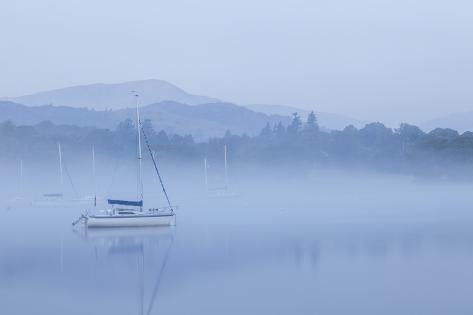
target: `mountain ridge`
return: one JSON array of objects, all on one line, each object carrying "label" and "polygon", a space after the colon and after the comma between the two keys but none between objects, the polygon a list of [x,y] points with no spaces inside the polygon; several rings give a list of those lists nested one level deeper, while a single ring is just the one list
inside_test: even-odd
[{"label": "mountain ridge", "polygon": [[194,105],[206,103],[219,102],[218,99],[205,96],[190,94],[177,86],[164,80],[149,79],[147,80],[130,81],[118,83],[96,83],[84,85],[79,85],[43,91],[27,95],[15,97],[6,97],[0,98],[0,100],[13,102],[30,106],[54,105],[81,108],[81,107],[99,109],[117,109],[129,107],[132,103],[130,95],[131,90],[137,91],[141,96],[140,98],[143,104],[149,104],[164,101],[174,101],[190,105]]},{"label": "mountain ridge", "polygon": [[[236,134],[242,134],[257,135],[267,123],[275,124],[280,121],[285,124],[289,124],[290,118],[282,116],[258,113],[238,105],[230,103],[214,103],[191,105],[168,101],[141,106],[141,116],[143,120],[150,119],[156,130],[164,130],[170,133],[191,134],[198,140],[204,140],[209,138],[222,136],[228,130]],[[28,106],[7,101],[0,101],[0,105],[2,121],[9,120],[16,124],[25,125],[33,125],[46,120],[56,124],[76,125],[82,127],[96,127],[114,129],[122,121],[126,119],[135,119],[135,108],[131,107],[113,110],[100,110],[47,105],[39,106]]]},{"label": "mountain ridge", "polygon": [[[133,101],[129,91],[136,90],[140,95],[140,103],[144,105],[167,102],[174,105],[173,111],[177,110],[181,104],[196,106],[206,104],[206,114],[214,117],[189,117],[189,113],[200,116],[203,112],[201,107],[199,111],[194,111],[191,107],[186,107],[188,114],[181,110],[179,116],[186,117],[186,124],[189,120],[200,121],[201,128],[205,130],[202,121],[207,121],[210,129],[220,130],[222,127],[216,127],[211,121],[219,118],[228,108],[218,108],[232,103],[223,102],[215,98],[191,94],[179,87],[164,80],[148,79],[149,80],[130,81],[118,83],[97,83],[73,86],[45,91],[17,97],[0,98],[2,100],[34,107],[42,107],[42,112],[37,114],[41,116],[48,116],[45,112],[57,111],[66,120],[62,123],[80,122],[69,114],[73,112],[65,108],[104,110],[119,110],[133,106]],[[298,112],[304,120],[310,111],[292,106],[278,105],[253,104],[240,107],[246,108],[256,113],[260,113],[270,116],[281,116],[281,120],[287,120],[294,112]],[[316,111],[319,123],[324,130],[342,129],[349,125],[353,125],[359,128],[363,126],[363,123],[353,118],[341,115],[321,112]],[[92,117],[84,110],[75,112],[86,121],[94,121],[101,115],[97,113]],[[257,121],[268,121],[255,114],[247,114],[245,118],[251,120],[253,124]],[[247,128],[240,128],[227,119],[228,126],[243,133]],[[102,115],[103,123],[109,124],[110,115],[106,117]],[[245,112],[241,110],[232,113],[241,116]],[[176,119],[176,117],[169,117],[169,119]],[[255,132],[252,127],[250,132]],[[168,125],[172,129],[176,129],[172,126]],[[158,121],[158,116],[154,115]],[[32,121],[36,121],[33,116]]]}]

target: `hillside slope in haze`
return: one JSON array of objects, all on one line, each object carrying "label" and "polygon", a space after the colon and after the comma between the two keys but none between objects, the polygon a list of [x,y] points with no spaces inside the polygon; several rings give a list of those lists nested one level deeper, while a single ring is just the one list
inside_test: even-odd
[{"label": "hillside slope in haze", "polygon": [[425,130],[430,130],[434,129],[438,127],[443,128],[449,128],[457,130],[460,132],[471,131],[473,130],[473,111],[467,111],[469,112],[455,113],[434,119],[421,124],[421,127]]},{"label": "hillside slope in haze", "polygon": [[[191,134],[197,139],[204,139],[210,137],[223,135],[228,130],[236,134],[242,134],[255,135],[259,133],[264,126],[268,123],[272,125],[281,121],[283,124],[287,124],[291,121],[289,117],[274,115],[268,115],[252,111],[244,107],[229,103],[213,103],[190,106],[174,102],[163,102],[144,107],[142,110],[143,117],[150,119],[158,129],[163,129],[173,133],[183,134],[186,133]],[[135,114],[132,110],[131,116]]]},{"label": "hillside slope in haze", "polygon": [[115,116],[112,111],[107,110],[101,111],[92,110],[84,108],[75,108],[71,107],[46,105],[42,106],[28,106],[8,101],[0,101],[0,120],[3,121],[9,120],[18,125],[32,125],[44,121],[50,121],[55,124],[74,125],[82,127],[89,126],[101,126],[104,128],[112,128],[117,124]]},{"label": "hillside slope in haze", "polygon": [[[214,98],[191,94],[172,84],[162,80],[151,79],[147,80],[133,81],[114,84],[107,84],[101,83],[61,88],[18,97],[0,98],[0,100],[13,102],[30,106],[38,106],[53,105],[49,110],[55,111],[62,107],[95,109],[96,110],[115,110],[133,107],[133,99],[129,91],[137,91],[140,95],[140,103],[143,105],[159,103],[169,101],[176,103],[189,105],[217,104],[221,107],[224,103]],[[251,116],[240,109],[238,116],[246,115],[245,119],[255,122],[260,120],[254,112],[262,113],[271,116],[291,117],[292,113],[298,112],[304,121],[310,111],[292,106],[279,105],[251,104],[244,107],[252,111]],[[353,125],[358,128],[364,127],[365,123],[347,116],[316,111],[319,123],[322,129],[331,130],[342,129],[349,125]],[[199,116],[201,109],[196,112],[188,108],[178,114],[194,120],[186,114],[196,115],[195,120],[199,121],[204,120],[208,121],[208,128],[214,130],[220,130],[223,126],[216,126],[209,122],[221,115],[230,108],[219,108],[215,105],[211,107],[207,105],[205,114]],[[89,113],[82,110],[75,113],[93,121],[101,115],[94,112],[93,117],[89,117]],[[67,124],[72,117],[67,117],[71,112],[63,108],[62,115],[65,119],[63,123]],[[241,128],[229,121],[229,127],[240,131],[245,130],[247,126]],[[175,104],[173,110],[178,110],[179,106]],[[108,124],[108,115],[103,123]],[[45,115],[45,107],[40,115]],[[206,114],[213,115],[207,119]],[[170,128],[175,127],[171,124]]]},{"label": "hillside slope in haze", "polygon": [[65,106],[79,108],[85,107],[92,109],[120,109],[132,106],[132,99],[130,95],[130,91],[138,91],[140,98],[142,104],[149,104],[164,101],[173,101],[185,104],[192,105],[218,102],[217,99],[196,95],[192,95],[172,84],[162,80],[151,80],[132,81],[114,84],[107,84],[101,83],[69,87],[60,89],[45,91],[29,95],[1,99],[31,106],[51,105],[58,106]]},{"label": "hillside slope in haze", "polygon": [[[275,124],[280,121],[284,124],[288,124],[291,118],[275,115],[268,115],[252,111],[246,108],[230,103],[211,103],[192,106],[175,102],[166,101],[141,107],[141,115],[143,120],[150,119],[155,129],[178,134],[192,134],[196,140],[203,140],[208,138],[221,136],[228,130],[235,134],[247,133],[249,135],[257,135],[267,123]],[[115,129],[120,122],[128,118],[135,120],[135,108],[129,108],[114,110],[97,110],[82,108],[74,108],[63,106],[27,106],[10,102],[0,102],[0,121],[10,120],[17,125],[32,125],[44,121],[50,121],[56,124],[74,125],[83,127],[88,126],[93,126],[101,128]]]},{"label": "hillside slope in haze", "polygon": [[[363,127],[366,123],[347,116],[336,114],[324,112],[314,111],[316,113],[320,126],[329,129],[336,130],[340,130],[344,128],[349,125],[352,125],[358,128]],[[310,112],[310,110],[303,109],[291,106],[283,105],[254,104],[253,104],[244,106],[254,111],[261,112],[270,115],[290,116],[296,111],[304,120]]]}]

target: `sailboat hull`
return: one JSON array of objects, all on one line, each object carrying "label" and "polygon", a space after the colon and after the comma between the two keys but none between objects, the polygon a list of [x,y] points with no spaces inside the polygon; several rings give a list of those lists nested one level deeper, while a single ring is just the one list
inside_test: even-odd
[{"label": "sailboat hull", "polygon": [[92,228],[120,227],[134,227],[157,226],[169,226],[175,224],[175,214],[160,214],[158,215],[132,215],[128,216],[124,215],[114,215],[110,216],[106,215],[100,216],[89,216],[87,219],[87,227]]}]

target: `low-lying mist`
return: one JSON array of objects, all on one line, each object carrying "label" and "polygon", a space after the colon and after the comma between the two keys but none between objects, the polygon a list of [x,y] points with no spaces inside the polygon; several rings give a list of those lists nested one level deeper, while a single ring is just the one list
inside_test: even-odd
[{"label": "low-lying mist", "polygon": [[[357,314],[389,314],[409,313],[413,308],[424,314],[442,314],[432,311],[444,307],[459,313],[471,308],[471,256],[473,245],[471,200],[472,182],[421,177],[366,168],[346,168],[304,163],[271,163],[243,162],[229,155],[226,177],[223,154],[207,155],[207,172],[203,160],[178,160],[167,157],[158,159],[158,165],[176,214],[177,223],[175,227],[95,230],[70,225],[80,214],[105,209],[107,198],[137,199],[137,162],[132,153],[129,158],[111,157],[96,149],[94,177],[91,153],[71,155],[66,145],[63,149],[63,181],[61,185],[57,152],[52,149],[49,159],[31,157],[23,160],[21,177],[17,159],[2,163],[0,180],[2,224],[0,231],[0,279],[0,293],[9,297],[2,305],[8,314],[24,314],[39,310],[45,313],[94,314],[133,314],[142,303],[156,313],[181,314],[196,311],[200,314],[251,314],[257,308],[263,314],[287,314],[290,308],[297,308],[300,314],[326,313],[346,314],[346,308],[339,309],[340,300]],[[166,203],[150,159],[143,159],[144,207],[164,207]],[[48,207],[35,207],[30,203],[42,199],[44,193],[64,193],[64,201],[97,195],[97,208],[92,202]],[[78,297],[88,301],[72,308]],[[234,300],[234,296],[244,296],[244,303]],[[25,296],[31,296],[29,304],[21,303]],[[455,300],[450,300],[450,293],[455,292]],[[48,303],[54,297],[57,303]]]},{"label": "low-lying mist", "polygon": [[[376,215],[410,212],[410,208],[430,210],[434,208],[445,208],[452,209],[450,214],[457,210],[455,204],[468,204],[465,199],[473,187],[472,181],[455,181],[435,178],[431,179],[409,175],[379,172],[365,169],[347,169],[343,170],[312,165],[284,164],[270,165],[237,163],[230,158],[226,177],[223,157],[207,158],[207,171],[203,161],[178,162],[165,159],[158,159],[158,166],[172,203],[190,212],[195,208],[209,203],[214,204],[224,203],[225,207],[236,208],[240,211],[258,211],[263,208],[289,212],[302,209],[330,217],[339,215],[356,216],[366,212]],[[64,152],[62,183],[57,157],[53,155],[49,161],[23,161],[21,173],[19,161],[4,162],[1,167],[2,176],[0,182],[1,199],[4,206],[12,206],[16,199],[30,201],[42,198],[42,194],[55,193],[63,193],[66,200],[97,196],[99,204],[104,204],[107,198],[137,200],[137,164],[135,159],[113,159],[100,155],[95,156],[95,177],[91,157],[70,157]],[[165,206],[166,202],[152,163],[149,158],[144,158],[143,164],[144,198],[145,206]],[[231,196],[219,199],[218,192],[224,190],[231,192]]]}]

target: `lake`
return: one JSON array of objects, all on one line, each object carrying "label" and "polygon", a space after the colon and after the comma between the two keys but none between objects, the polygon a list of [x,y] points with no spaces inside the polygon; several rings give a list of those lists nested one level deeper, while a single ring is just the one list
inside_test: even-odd
[{"label": "lake", "polygon": [[34,208],[27,205],[5,208],[0,211],[0,313],[8,315],[27,314],[362,314],[473,314],[473,207],[472,186],[468,184],[418,182],[410,178],[394,177],[352,178],[354,177],[307,180],[253,180],[249,186],[235,179],[236,196],[225,198],[212,198],[185,185],[171,184],[172,195],[179,203],[176,226],[168,228],[106,229],[87,230],[82,226],[70,226],[85,207]]}]

